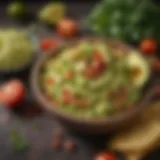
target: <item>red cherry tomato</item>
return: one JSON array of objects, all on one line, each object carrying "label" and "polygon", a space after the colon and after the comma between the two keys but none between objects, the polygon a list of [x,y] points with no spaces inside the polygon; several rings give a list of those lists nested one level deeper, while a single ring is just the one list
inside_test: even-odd
[{"label": "red cherry tomato", "polygon": [[78,24],[76,23],[77,22],[71,19],[64,19],[60,21],[59,21],[57,25],[57,33],[61,36],[66,38],[70,38],[75,36],[77,34],[78,30]]},{"label": "red cherry tomato", "polygon": [[25,96],[25,90],[24,86],[22,82],[18,80],[12,80],[8,82],[3,85],[0,89],[0,102],[3,104],[8,105],[12,105],[12,106],[17,104],[23,100]]},{"label": "red cherry tomato", "polygon": [[151,55],[155,53],[157,49],[157,44],[156,40],[152,39],[146,39],[142,41],[140,45],[140,48],[143,54],[144,53],[146,55]]},{"label": "red cherry tomato", "polygon": [[103,152],[105,153],[101,153],[97,155],[94,159],[95,160],[117,160],[117,157],[113,154],[109,152]]},{"label": "red cherry tomato", "polygon": [[57,46],[57,42],[55,40],[51,39],[45,39],[47,40],[42,40],[41,44],[40,45],[42,51],[47,51],[49,49],[53,48]]}]

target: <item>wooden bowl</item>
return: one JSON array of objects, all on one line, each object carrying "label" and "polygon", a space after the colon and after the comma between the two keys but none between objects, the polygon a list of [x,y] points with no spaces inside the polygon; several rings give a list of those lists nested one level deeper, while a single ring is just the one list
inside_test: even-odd
[{"label": "wooden bowl", "polygon": [[[47,110],[66,127],[68,127],[76,131],[80,132],[84,134],[103,134],[112,131],[118,130],[129,125],[136,120],[136,119],[140,114],[148,105],[151,101],[154,95],[155,90],[154,89],[148,90],[147,88],[147,92],[136,105],[135,107],[112,116],[107,116],[106,118],[98,119],[84,119],[73,117],[58,109],[58,106],[52,102],[52,103],[48,100],[47,99],[44,94],[39,83],[39,77],[41,73],[44,62],[51,57],[56,55],[62,48],[76,44],[79,40],[75,41],[60,47],[56,49],[52,49],[46,54],[38,59],[33,67],[31,75],[31,87],[35,96],[37,100],[43,108]],[[118,48],[123,49],[126,53],[131,50],[133,49],[133,48],[114,40],[104,40],[111,46],[118,49]],[[92,41],[96,40],[97,42],[97,38],[87,38],[87,39]]]}]

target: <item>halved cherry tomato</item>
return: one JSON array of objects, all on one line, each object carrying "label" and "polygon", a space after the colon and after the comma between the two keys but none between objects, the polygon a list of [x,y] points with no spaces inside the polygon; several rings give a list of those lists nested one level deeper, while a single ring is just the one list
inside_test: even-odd
[{"label": "halved cherry tomato", "polygon": [[117,160],[117,157],[113,154],[109,152],[104,152],[99,154],[93,159],[96,160]]},{"label": "halved cherry tomato", "polygon": [[142,41],[140,45],[140,48],[143,54],[144,53],[146,55],[151,55],[155,53],[157,49],[157,44],[156,40],[152,39],[146,39]]},{"label": "halved cherry tomato", "polygon": [[49,49],[53,48],[57,46],[57,44],[56,40],[50,39],[44,39],[46,40],[42,40],[40,46],[41,50],[43,51],[47,51]]},{"label": "halved cherry tomato", "polygon": [[15,80],[17,79],[13,80],[12,80],[6,83],[2,86],[1,85],[0,92],[0,101],[2,104],[9,105],[15,105],[22,101],[24,99],[25,95],[25,88],[23,84],[20,80]]}]

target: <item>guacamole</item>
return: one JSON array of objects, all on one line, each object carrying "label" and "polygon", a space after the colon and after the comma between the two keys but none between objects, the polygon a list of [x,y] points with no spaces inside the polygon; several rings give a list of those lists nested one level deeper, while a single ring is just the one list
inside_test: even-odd
[{"label": "guacamole", "polygon": [[136,51],[130,51],[130,53],[125,53],[124,51],[117,49],[117,50],[110,47],[110,45],[105,43],[101,41],[97,43],[85,40],[87,41],[82,41],[76,45],[63,49],[58,55],[47,60],[43,67],[43,71],[40,78],[40,82],[43,90],[46,96],[50,98],[48,100],[56,102],[59,107],[58,109],[62,110],[62,111],[77,117],[92,118],[96,117],[102,118],[130,108],[136,103],[140,96],[142,88],[144,84],[147,80],[149,76],[149,65],[147,61]]}]

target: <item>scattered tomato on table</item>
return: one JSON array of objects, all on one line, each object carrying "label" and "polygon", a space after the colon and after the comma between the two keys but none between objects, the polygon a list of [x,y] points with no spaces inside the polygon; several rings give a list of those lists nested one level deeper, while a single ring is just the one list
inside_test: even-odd
[{"label": "scattered tomato on table", "polygon": [[25,95],[25,88],[23,84],[20,80],[19,80],[16,79],[12,80],[3,84],[0,88],[0,101],[1,103],[6,105],[13,106],[19,103],[24,99]]},{"label": "scattered tomato on table", "polygon": [[60,20],[57,24],[56,29],[57,27],[57,33],[61,36],[65,38],[71,38],[75,36],[77,34],[78,30],[78,26],[77,22],[71,19],[62,19],[64,20]]},{"label": "scattered tomato on table", "polygon": [[157,50],[158,46],[157,48],[157,44],[156,40],[152,39],[144,39],[140,44],[140,49],[142,52],[143,53],[145,54],[143,55],[150,55],[154,54]]},{"label": "scattered tomato on table", "polygon": [[108,152],[104,152],[99,154],[93,159],[96,160],[118,160],[116,156],[112,153]]},{"label": "scattered tomato on table", "polygon": [[57,44],[56,40],[52,39],[45,39],[41,41],[40,46],[40,47],[42,51],[46,51],[57,46]]}]

